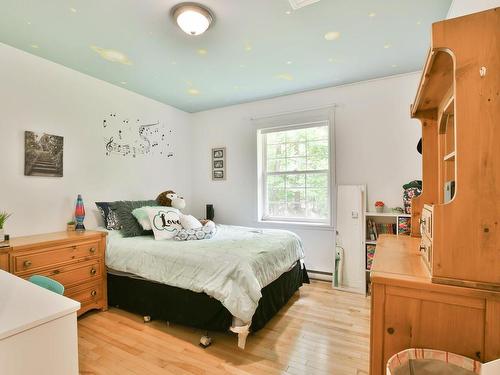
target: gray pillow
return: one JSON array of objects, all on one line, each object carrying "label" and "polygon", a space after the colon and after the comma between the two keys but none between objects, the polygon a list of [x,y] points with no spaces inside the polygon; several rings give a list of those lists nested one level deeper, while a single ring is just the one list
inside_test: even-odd
[{"label": "gray pillow", "polygon": [[143,229],[132,213],[134,209],[146,206],[154,206],[157,204],[155,200],[148,200],[144,201],[120,201],[114,202],[110,204],[111,207],[116,213],[121,226],[121,232],[124,237],[132,237],[144,235],[148,234],[152,234],[152,231],[144,231]]},{"label": "gray pillow", "polygon": [[106,229],[111,230],[119,230],[122,229],[115,211],[111,209],[110,202],[95,202],[96,205],[103,219]]}]

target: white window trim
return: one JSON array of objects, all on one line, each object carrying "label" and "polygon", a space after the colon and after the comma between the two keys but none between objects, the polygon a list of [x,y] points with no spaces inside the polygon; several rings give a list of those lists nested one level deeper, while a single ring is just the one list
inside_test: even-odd
[{"label": "white window trim", "polygon": [[[257,132],[258,178],[258,208],[257,213],[258,217],[257,222],[263,224],[271,224],[274,226],[288,226],[301,227],[313,229],[322,229],[333,230],[334,216],[334,203],[335,171],[334,167],[335,163],[334,152],[334,123],[329,119],[322,120],[270,127],[261,128]],[[266,177],[266,172],[267,164],[265,148],[264,135],[273,132],[320,126],[324,124],[327,125],[329,130],[329,156],[328,185],[329,217],[325,220],[319,220],[300,218],[295,219],[293,218],[273,217],[265,215],[267,194]],[[295,172],[273,172],[273,174],[289,174]],[[305,173],[301,171],[296,173]]]}]

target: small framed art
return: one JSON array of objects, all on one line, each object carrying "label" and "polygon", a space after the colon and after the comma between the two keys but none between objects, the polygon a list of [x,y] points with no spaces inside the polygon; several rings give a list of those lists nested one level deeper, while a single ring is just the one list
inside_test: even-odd
[{"label": "small framed art", "polygon": [[25,161],[24,176],[31,176],[58,177],[63,177],[63,148],[64,140],[62,136],[53,135],[49,134],[30,131],[25,131]]},{"label": "small framed art", "polygon": [[212,180],[217,181],[226,180],[226,147],[222,147],[218,148],[212,148]]}]

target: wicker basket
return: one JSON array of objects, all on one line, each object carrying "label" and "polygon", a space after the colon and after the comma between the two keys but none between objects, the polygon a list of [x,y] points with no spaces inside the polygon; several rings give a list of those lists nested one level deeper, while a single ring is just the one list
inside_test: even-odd
[{"label": "wicker basket", "polygon": [[459,375],[481,374],[481,363],[472,359],[452,353],[437,350],[427,349],[407,349],[396,354],[390,358],[387,364],[386,371],[386,375],[425,375],[438,374],[446,375],[450,374]]}]

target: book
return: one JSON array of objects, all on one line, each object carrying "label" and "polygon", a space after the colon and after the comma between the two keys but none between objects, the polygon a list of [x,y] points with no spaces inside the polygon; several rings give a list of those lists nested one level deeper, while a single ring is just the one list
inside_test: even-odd
[{"label": "book", "polygon": [[374,240],[377,240],[378,238],[378,233],[376,225],[374,221],[372,220],[370,220],[372,228],[372,231],[374,235]]}]

